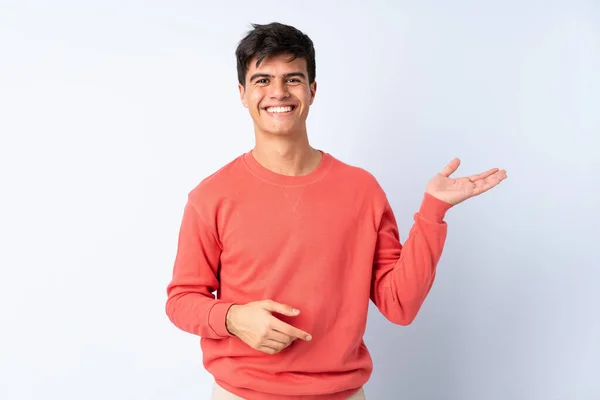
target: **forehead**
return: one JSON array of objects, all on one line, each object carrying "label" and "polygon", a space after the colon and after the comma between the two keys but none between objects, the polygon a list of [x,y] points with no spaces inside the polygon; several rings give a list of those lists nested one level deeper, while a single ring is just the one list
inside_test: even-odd
[{"label": "forehead", "polygon": [[288,54],[278,54],[266,57],[262,60],[259,66],[256,66],[257,58],[252,59],[249,63],[248,68],[248,74],[250,75],[257,72],[269,73],[275,75],[291,72],[307,72],[307,66],[306,59],[301,57],[293,58],[293,56]]}]

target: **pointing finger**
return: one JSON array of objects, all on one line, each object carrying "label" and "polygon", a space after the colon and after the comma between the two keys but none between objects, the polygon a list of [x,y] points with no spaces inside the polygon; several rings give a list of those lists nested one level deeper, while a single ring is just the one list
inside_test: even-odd
[{"label": "pointing finger", "polygon": [[311,335],[306,332],[301,330],[286,323],[276,318],[274,318],[271,328],[290,336],[309,341],[312,339]]},{"label": "pointing finger", "polygon": [[276,312],[288,316],[295,316],[299,314],[299,310],[293,308],[293,307],[270,300],[265,300],[262,305],[265,310],[272,312]]}]

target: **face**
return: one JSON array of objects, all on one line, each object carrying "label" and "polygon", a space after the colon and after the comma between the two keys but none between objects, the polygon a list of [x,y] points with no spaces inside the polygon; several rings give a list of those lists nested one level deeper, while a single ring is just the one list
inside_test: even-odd
[{"label": "face", "polygon": [[272,135],[287,136],[306,134],[306,124],[309,108],[314,99],[316,91],[316,82],[309,84],[306,60],[302,58],[291,59],[290,55],[275,55],[264,59],[257,68],[255,59],[250,62],[246,76],[246,86],[239,85],[240,94],[243,105],[248,108],[254,123],[257,133]]}]

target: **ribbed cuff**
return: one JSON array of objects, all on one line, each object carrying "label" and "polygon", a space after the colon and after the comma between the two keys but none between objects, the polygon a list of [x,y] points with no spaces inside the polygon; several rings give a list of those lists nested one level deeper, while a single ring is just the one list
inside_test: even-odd
[{"label": "ribbed cuff", "polygon": [[220,337],[224,338],[234,336],[226,329],[226,318],[229,308],[234,304],[230,302],[216,302],[213,306],[209,312],[208,324],[215,334]]},{"label": "ribbed cuff", "polygon": [[425,220],[431,221],[437,223],[442,223],[447,212],[452,206],[452,205],[433,196],[426,192],[425,192],[420,208],[418,212]]}]

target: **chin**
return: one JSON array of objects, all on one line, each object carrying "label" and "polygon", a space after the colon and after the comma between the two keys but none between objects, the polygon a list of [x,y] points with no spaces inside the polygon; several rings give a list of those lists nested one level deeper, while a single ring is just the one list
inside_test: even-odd
[{"label": "chin", "polygon": [[263,132],[270,135],[277,136],[294,136],[300,130],[289,127],[281,127],[275,128],[276,127],[272,128],[263,129]]},{"label": "chin", "polygon": [[294,136],[294,132],[293,131],[285,130],[271,130],[269,131],[265,131],[268,135],[277,136],[279,137]]}]

